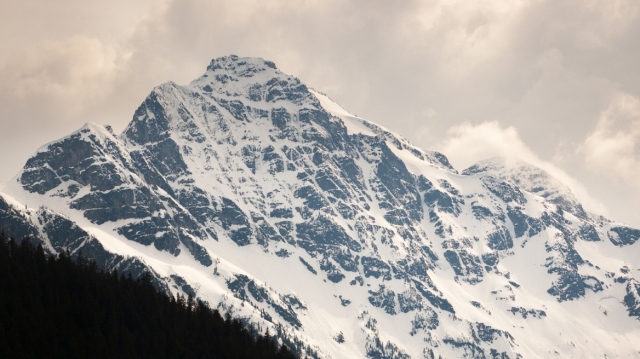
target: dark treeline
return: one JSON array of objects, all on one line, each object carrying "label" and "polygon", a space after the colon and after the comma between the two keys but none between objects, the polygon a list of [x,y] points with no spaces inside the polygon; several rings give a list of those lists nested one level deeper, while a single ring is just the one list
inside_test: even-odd
[{"label": "dark treeline", "polygon": [[25,240],[18,244],[0,232],[0,358],[296,358],[285,345],[278,348],[272,337],[253,335],[240,321],[222,316],[205,303],[180,296],[176,299],[156,291],[148,277],[137,280],[110,272],[100,271],[94,263],[84,260],[72,261],[68,254],[47,257],[41,247],[35,248]]}]

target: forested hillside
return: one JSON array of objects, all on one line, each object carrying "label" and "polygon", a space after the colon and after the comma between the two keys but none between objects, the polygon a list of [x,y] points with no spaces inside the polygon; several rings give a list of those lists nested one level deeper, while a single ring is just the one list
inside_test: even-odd
[{"label": "forested hillside", "polygon": [[205,303],[180,296],[176,299],[159,292],[152,285],[148,277],[137,280],[110,272],[100,271],[94,263],[86,260],[72,261],[68,254],[47,257],[41,247],[35,248],[26,240],[17,243],[0,232],[0,357],[7,358],[296,358],[286,346],[278,347],[270,336],[256,336],[238,320],[222,316]]}]

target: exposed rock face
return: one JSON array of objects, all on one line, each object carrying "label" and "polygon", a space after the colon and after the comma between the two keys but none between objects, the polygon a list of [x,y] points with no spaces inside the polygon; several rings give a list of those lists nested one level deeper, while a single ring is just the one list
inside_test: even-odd
[{"label": "exposed rock face", "polygon": [[46,254],[57,254],[63,251],[69,252],[72,258],[76,259],[81,256],[93,261],[102,269],[115,270],[126,275],[131,274],[133,278],[138,278],[147,273],[151,274],[152,281],[158,289],[170,293],[167,283],[161,276],[139,258],[121,255],[105,249],[101,242],[67,218],[43,207],[38,210],[20,209],[7,202],[4,198],[0,197],[0,222],[2,226],[1,230],[10,237],[16,238],[20,240],[28,240],[34,245],[42,245]]},{"label": "exposed rock face", "polygon": [[[0,223],[7,234],[41,243],[50,254],[65,250],[91,258],[103,268],[129,272],[136,276],[150,270],[159,289],[194,295],[272,332],[308,356],[391,358],[447,357],[482,358],[546,357],[555,351],[561,356],[636,354],[633,340],[640,340],[639,319],[638,251],[639,230],[591,217],[566,187],[538,168],[522,163],[511,163],[498,159],[483,161],[458,174],[443,154],[418,149],[405,140],[376,125],[348,114],[325,96],[311,90],[294,77],[281,73],[273,63],[260,59],[231,56],[213,60],[204,75],[185,87],[170,82],[155,88],[135,112],[132,121],[120,136],[91,123],[69,136],[44,147],[28,161],[16,180],[4,185],[0,199]],[[633,330],[594,338],[602,322],[625,321]],[[572,325],[576,302],[595,319]],[[44,206],[37,210],[22,209],[23,204]],[[559,334],[575,345],[558,344]]]}]

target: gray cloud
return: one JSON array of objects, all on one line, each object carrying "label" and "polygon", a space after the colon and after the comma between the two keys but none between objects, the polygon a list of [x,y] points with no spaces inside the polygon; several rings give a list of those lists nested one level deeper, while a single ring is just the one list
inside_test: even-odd
[{"label": "gray cloud", "polygon": [[[628,178],[634,174],[603,167],[593,156],[626,125],[616,122],[603,126],[602,114],[624,93],[630,98],[640,99],[640,3],[633,0],[603,0],[441,1],[276,0],[265,2],[247,0],[221,1],[198,0],[129,2],[119,1],[98,5],[76,0],[64,0],[63,6],[54,7],[42,0],[0,5],[0,45],[14,50],[0,54],[0,151],[17,153],[2,159],[8,171],[0,180],[9,179],[38,145],[66,134],[88,121],[112,124],[121,130],[152,87],[169,80],[184,84],[200,75],[211,58],[232,53],[271,59],[284,71],[300,77],[305,83],[327,94],[350,111],[400,133],[421,147],[456,151],[450,156],[470,162],[497,151],[485,141],[485,149],[465,154],[461,133],[449,128],[488,129],[486,123],[494,123],[494,134],[513,131],[518,139],[510,152],[554,166],[582,182],[590,194],[608,207],[612,216],[640,226],[640,215],[629,215],[630,198],[640,199],[637,188]],[[640,161],[637,149],[625,153],[624,161]],[[618,152],[609,152],[606,163],[623,161]]]}]

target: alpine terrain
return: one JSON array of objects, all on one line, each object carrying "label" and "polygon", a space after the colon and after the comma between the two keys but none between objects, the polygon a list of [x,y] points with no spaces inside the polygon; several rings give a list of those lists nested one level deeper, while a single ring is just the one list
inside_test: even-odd
[{"label": "alpine terrain", "polygon": [[565,185],[530,164],[499,159],[485,160],[462,171],[455,170],[442,153],[422,150],[382,127],[352,115],[324,95],[279,71],[272,61],[230,56],[213,59],[203,75],[184,87],[171,82],[153,88],[121,135],[92,122],[66,137],[41,147],[12,180],[0,187],[0,229],[19,240],[27,237],[53,255],[64,251],[95,260],[99,267],[139,276],[149,272],[156,287],[169,293],[192,295],[264,333],[268,331],[304,358],[640,358],[640,231],[587,212]]}]

